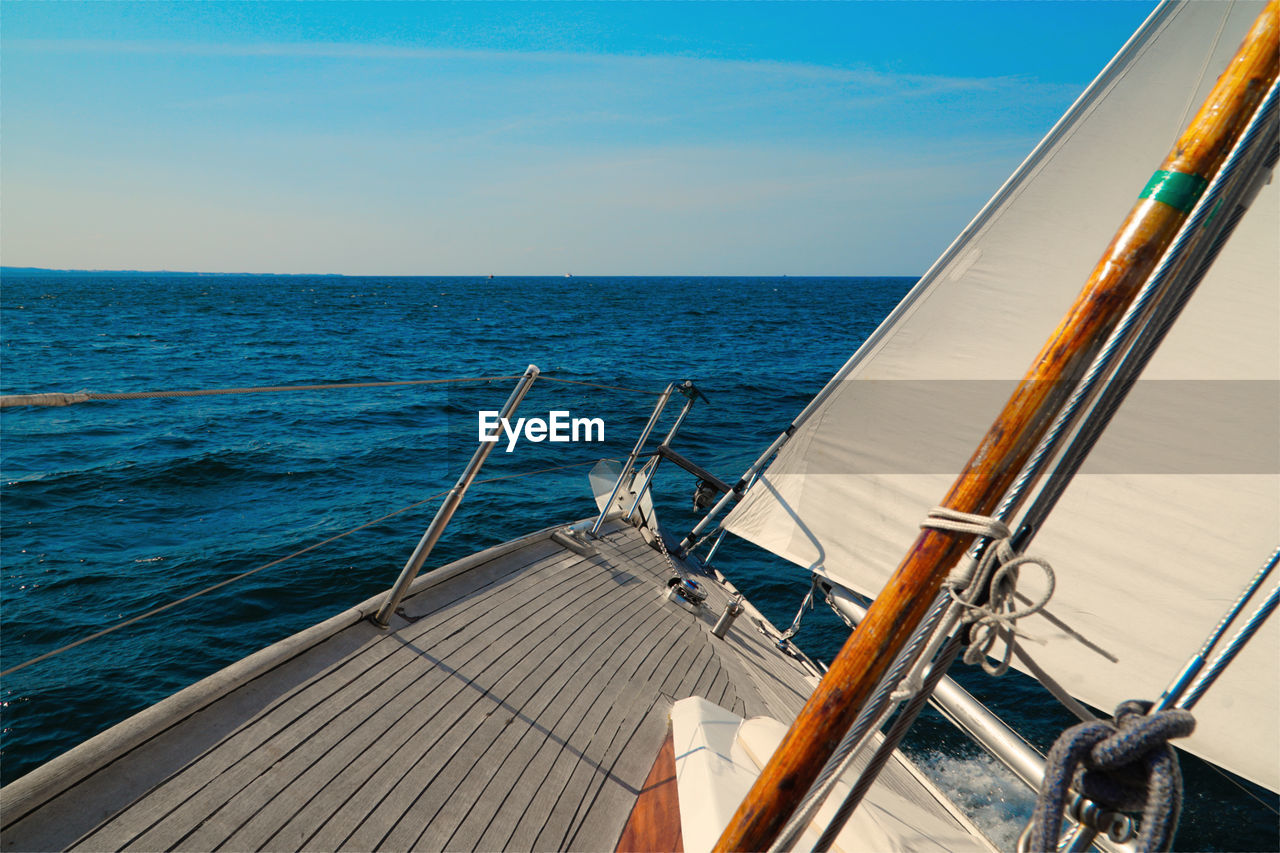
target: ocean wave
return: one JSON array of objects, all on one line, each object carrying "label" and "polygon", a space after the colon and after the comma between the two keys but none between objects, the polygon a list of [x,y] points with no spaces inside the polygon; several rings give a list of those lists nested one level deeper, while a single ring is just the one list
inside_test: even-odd
[{"label": "ocean wave", "polygon": [[926,773],[988,836],[1001,851],[1015,850],[1018,837],[1030,819],[1035,801],[1035,795],[1004,766],[985,753],[962,755],[949,754],[935,751],[915,758]]}]

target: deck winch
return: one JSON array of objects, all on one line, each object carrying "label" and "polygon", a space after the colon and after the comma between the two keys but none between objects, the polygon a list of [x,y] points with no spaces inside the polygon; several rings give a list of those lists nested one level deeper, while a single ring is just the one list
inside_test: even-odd
[{"label": "deck winch", "polygon": [[696,614],[700,612],[708,593],[697,582],[691,579],[674,576],[668,580],[665,598],[692,613]]}]

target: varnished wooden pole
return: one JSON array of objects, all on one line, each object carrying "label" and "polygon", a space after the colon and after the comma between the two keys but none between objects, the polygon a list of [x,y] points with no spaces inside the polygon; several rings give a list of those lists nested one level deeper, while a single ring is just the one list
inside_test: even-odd
[{"label": "varnished wooden pole", "polygon": [[[1159,259],[1276,76],[1280,53],[1280,0],[1271,0],[1254,24],[1237,53],[1116,234],[1070,311],[1059,325],[943,500],[943,505],[964,512],[990,514],[1051,422],[1076,376],[1095,354]],[[949,571],[972,542],[974,536],[927,529],[920,534],[855,631],[851,635],[723,833],[716,850],[764,850],[771,845],[935,597]]]}]

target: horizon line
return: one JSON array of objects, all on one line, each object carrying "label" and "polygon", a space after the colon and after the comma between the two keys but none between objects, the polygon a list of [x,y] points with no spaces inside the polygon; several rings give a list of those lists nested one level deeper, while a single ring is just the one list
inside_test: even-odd
[{"label": "horizon line", "polygon": [[798,274],[782,273],[760,274],[704,273],[627,274],[595,273],[514,273],[492,274],[450,273],[444,274],[422,273],[328,273],[306,272],[291,273],[236,271],[208,271],[153,269],[87,269],[0,265],[0,274],[105,275],[208,276],[311,277],[346,278],[470,278],[489,279],[512,278],[917,278],[923,274],[880,273],[855,275],[844,273],[808,273]]}]

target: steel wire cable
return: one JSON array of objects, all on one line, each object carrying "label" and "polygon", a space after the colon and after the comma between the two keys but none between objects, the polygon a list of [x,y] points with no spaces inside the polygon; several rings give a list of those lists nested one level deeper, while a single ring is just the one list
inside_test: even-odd
[{"label": "steel wire cable", "polygon": [[[257,567],[218,582],[195,592],[132,617],[55,649],[37,656],[0,672],[3,677],[144,620],[182,604],[286,562],[321,547],[447,495],[451,490],[447,489],[375,519],[366,522]],[[476,480],[474,484],[490,483],[526,477],[571,468],[597,464],[601,459],[542,468],[532,471]]]}]

